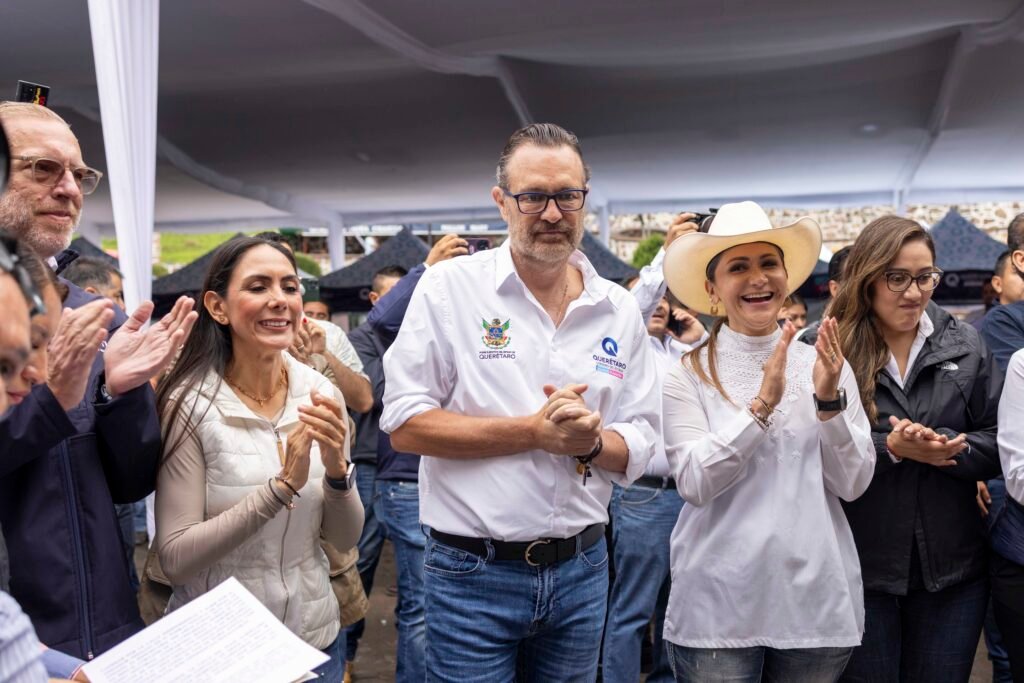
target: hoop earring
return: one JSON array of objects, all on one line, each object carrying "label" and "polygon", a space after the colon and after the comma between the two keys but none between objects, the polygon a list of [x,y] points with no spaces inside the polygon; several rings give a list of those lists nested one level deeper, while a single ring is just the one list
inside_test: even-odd
[{"label": "hoop earring", "polygon": [[710,313],[712,317],[717,317],[718,315],[718,304],[717,302],[713,302],[710,308]]}]

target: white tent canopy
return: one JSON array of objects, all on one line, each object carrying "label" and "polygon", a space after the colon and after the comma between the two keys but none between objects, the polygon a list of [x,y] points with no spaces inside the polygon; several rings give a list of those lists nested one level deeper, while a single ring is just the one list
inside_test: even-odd
[{"label": "white tent canopy", "polygon": [[[493,218],[490,200],[494,163],[508,134],[525,121],[555,121],[579,133],[594,174],[591,206],[615,213],[705,207],[733,198],[756,198],[767,204],[795,206],[1016,199],[1024,195],[1024,165],[1019,161],[1024,112],[1024,7],[1019,0],[933,0],[913,3],[782,0],[773,3],[671,2],[624,3],[614,0],[525,1],[501,5],[457,1],[357,0],[175,0],[160,7],[156,229],[278,225],[339,226],[363,223]],[[88,163],[106,171],[87,4],[70,0],[8,0],[0,5],[0,87],[13,92],[18,78],[51,85],[51,103],[76,128]],[[87,200],[83,229],[90,235],[114,233],[108,183]]]}]

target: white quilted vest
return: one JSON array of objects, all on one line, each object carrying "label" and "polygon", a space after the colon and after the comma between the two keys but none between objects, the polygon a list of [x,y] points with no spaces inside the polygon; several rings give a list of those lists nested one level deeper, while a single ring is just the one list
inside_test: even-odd
[{"label": "white quilted vest", "polygon": [[[172,611],[233,576],[293,632],[313,647],[323,649],[334,641],[340,629],[339,606],[329,580],[329,563],[319,544],[323,508],[322,481],[325,471],[316,442],[312,443],[309,478],[293,510],[282,509],[253,536],[185,584],[174,587],[167,611]],[[206,413],[197,430],[207,467],[205,519],[210,519],[233,506],[254,490],[266,486],[269,479],[281,470],[277,441],[279,435],[284,449],[288,433],[299,425],[297,406],[309,403],[310,390],[341,398],[332,384],[320,374],[283,353],[289,378],[288,400],[276,427],[243,404],[224,381],[215,393],[210,390],[217,380],[212,372],[203,382],[195,415]],[[190,402],[195,396],[194,392],[186,400]]]}]

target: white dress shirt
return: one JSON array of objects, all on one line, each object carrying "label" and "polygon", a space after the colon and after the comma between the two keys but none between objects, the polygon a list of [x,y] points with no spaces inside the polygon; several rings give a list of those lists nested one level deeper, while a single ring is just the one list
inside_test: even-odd
[{"label": "white dress shirt", "polygon": [[998,410],[998,447],[1003,473],[1008,494],[1019,503],[1024,504],[1024,348],[1014,353],[1009,362]]},{"label": "white dress shirt", "polygon": [[763,377],[762,366],[774,350],[782,330],[765,337],[746,337],[723,325],[717,341],[717,367],[721,381],[732,402],[698,377],[689,363],[674,366],[665,381],[664,413],[666,450],[680,494],[687,501],[671,536],[671,589],[663,638],[681,646],[704,648],[774,647],[782,649],[855,646],[860,643],[864,624],[863,589],[858,554],[839,499],[854,500],[866,490],[874,473],[875,451],[852,369],[845,363],[839,380],[850,401],[845,411],[821,423],[813,402],[812,370],[817,356],[812,346],[789,344],[784,395],[766,433],[746,409],[759,391]]},{"label": "white dress shirt", "polygon": [[508,241],[502,247],[440,263],[425,272],[414,293],[397,339],[383,359],[387,382],[380,428],[390,434],[415,415],[437,408],[468,416],[517,417],[535,414],[546,402],[543,385],[588,384],[583,397],[589,409],[600,411],[605,428],[621,435],[630,451],[626,473],[618,474],[596,467],[584,487],[575,459],[537,449],[509,456],[473,459],[421,458],[419,482],[421,521],[442,532],[509,541],[526,541],[544,537],[567,538],[595,523],[606,522],[612,481],[626,486],[644,472],[661,427],[656,362],[636,303],[626,290],[600,277],[579,250],[568,261],[582,273],[584,290],[570,305],[558,329],[516,273]]},{"label": "white dress shirt", "polygon": [[325,332],[325,342],[326,350],[336,358],[344,365],[355,373],[370,381],[364,371],[363,363],[344,330],[339,326],[331,322],[310,318],[311,322],[320,326]]},{"label": "white dress shirt", "polygon": [[[934,331],[934,324],[925,311],[919,321],[917,332],[909,353],[907,363],[905,367],[907,374],[912,369],[927,339]],[[900,373],[898,364],[894,355],[890,352],[890,357],[885,369],[902,390],[904,387],[905,376]]]},{"label": "white dress shirt", "polygon": [[[663,264],[665,251],[663,247],[657,253],[651,263],[641,269],[637,280],[630,291],[638,303],[645,324],[649,323],[651,318],[667,289],[663,272]],[[665,373],[681,360],[682,356],[703,342],[709,334],[705,331],[696,344],[692,346],[676,339],[666,332],[661,339],[649,335],[649,342],[658,359],[659,373],[659,382],[664,381]],[[654,454],[643,475],[657,477],[670,477],[671,473],[665,452],[663,435],[659,433]],[[658,395],[662,395],[662,389],[659,384]]]}]

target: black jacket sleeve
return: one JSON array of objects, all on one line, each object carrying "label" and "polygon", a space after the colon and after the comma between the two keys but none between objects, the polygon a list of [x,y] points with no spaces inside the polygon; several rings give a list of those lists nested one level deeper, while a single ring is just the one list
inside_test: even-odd
[{"label": "black jacket sleeve", "polygon": [[75,426],[48,387],[44,384],[34,388],[21,404],[13,407],[5,419],[0,421],[0,477],[8,475],[32,460],[45,456],[62,441],[76,434]]},{"label": "black jacket sleeve", "polygon": [[154,392],[147,382],[143,385],[107,402],[95,405],[96,419],[95,426],[100,456],[112,498],[115,503],[128,503],[137,501],[153,492],[162,451],[161,437]]},{"label": "black jacket sleeve", "polygon": [[[981,343],[978,371],[967,400],[967,416],[970,429],[966,433],[970,451],[956,455],[957,466],[943,467],[939,470],[956,478],[973,481],[986,481],[1002,474],[997,442],[997,415],[1004,377],[995,356]],[[941,427],[938,431],[952,438],[958,434],[952,430]]]}]

